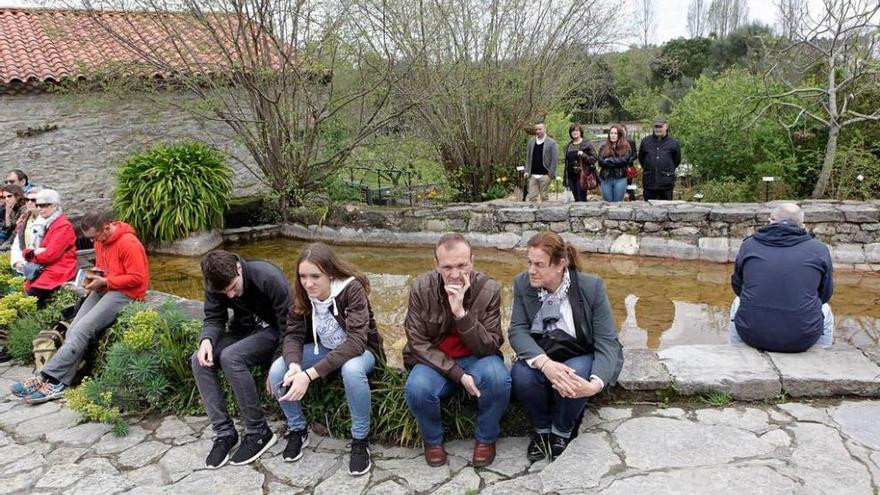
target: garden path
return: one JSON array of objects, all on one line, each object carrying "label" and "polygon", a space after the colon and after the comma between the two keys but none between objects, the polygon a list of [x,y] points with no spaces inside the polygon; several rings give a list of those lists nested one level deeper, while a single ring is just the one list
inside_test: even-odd
[{"label": "garden path", "polygon": [[727,494],[754,493],[838,493],[850,495],[879,493],[880,470],[880,400],[828,400],[810,403],[736,403],[724,408],[694,407],[694,403],[664,407],[649,405],[617,405],[588,410],[580,434],[557,461],[531,464],[524,457],[527,438],[505,438],[499,441],[497,460],[487,469],[475,469],[469,465],[471,441],[447,442],[450,464],[437,468],[427,468],[416,449],[373,446],[374,468],[370,474],[355,479],[347,474],[347,441],[315,436],[303,459],[293,464],[281,461],[282,441],[253,465],[208,471],[201,467],[212,442],[206,417],[156,417],[132,421],[128,437],[116,438],[105,424],[79,424],[77,414],[66,408],[63,401],[34,406],[23,405],[7,392],[11,382],[28,375],[30,369],[3,363],[0,374],[0,493],[73,494],[264,494],[299,493],[328,494],[484,493],[489,494],[580,493],[620,494],[685,493]]}]

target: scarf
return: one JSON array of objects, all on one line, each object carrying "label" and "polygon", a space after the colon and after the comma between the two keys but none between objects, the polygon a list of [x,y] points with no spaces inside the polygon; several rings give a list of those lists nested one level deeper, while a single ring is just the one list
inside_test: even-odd
[{"label": "scarf", "polygon": [[530,331],[533,334],[543,334],[559,328],[563,328],[561,324],[561,305],[568,297],[568,293],[570,285],[570,277],[569,270],[565,269],[562,282],[555,292],[551,294],[544,288],[539,289],[538,296],[542,303],[541,307],[534,319]]},{"label": "scarf", "polygon": [[31,246],[27,246],[35,248],[39,247],[48,228],[62,213],[60,206],[58,206],[55,211],[47,218],[38,215],[31,226]]}]

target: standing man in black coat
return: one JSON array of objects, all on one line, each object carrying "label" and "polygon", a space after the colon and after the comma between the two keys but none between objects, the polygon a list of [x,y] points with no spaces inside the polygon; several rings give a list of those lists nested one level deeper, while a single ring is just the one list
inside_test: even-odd
[{"label": "standing man in black coat", "polygon": [[677,167],[681,162],[681,153],[679,143],[668,134],[668,124],[665,117],[657,117],[653,123],[653,133],[642,139],[638,154],[643,170],[644,200],[672,200]]}]

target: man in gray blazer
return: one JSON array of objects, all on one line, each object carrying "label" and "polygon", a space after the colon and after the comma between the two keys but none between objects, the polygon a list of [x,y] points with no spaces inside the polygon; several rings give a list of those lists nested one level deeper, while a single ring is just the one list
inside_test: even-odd
[{"label": "man in gray blazer", "polygon": [[551,180],[555,179],[555,175],[558,158],[558,149],[555,141],[546,135],[546,128],[544,122],[540,122],[535,125],[535,136],[529,140],[527,147],[527,153],[525,165],[525,174],[528,179],[528,201],[537,201],[538,197],[543,201],[548,201],[548,191]]}]

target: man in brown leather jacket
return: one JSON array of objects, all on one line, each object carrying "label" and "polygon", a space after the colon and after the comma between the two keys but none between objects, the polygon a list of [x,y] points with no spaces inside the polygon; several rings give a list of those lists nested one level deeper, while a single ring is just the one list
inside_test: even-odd
[{"label": "man in brown leather jacket", "polygon": [[410,371],[405,388],[406,402],[419,423],[424,443],[426,463],[431,466],[442,466],[447,460],[443,445],[443,427],[441,421],[441,402],[449,397],[461,386],[478,401],[478,414],[474,435],[473,466],[478,467],[490,465],[495,458],[495,443],[500,432],[500,420],[508,405],[510,393],[510,375],[499,353],[503,340],[500,323],[500,285],[485,274],[473,271],[473,256],[470,245],[461,234],[453,233],[442,236],[435,249],[436,270],[417,277],[411,287],[405,326],[407,343],[403,350],[404,362]]}]

